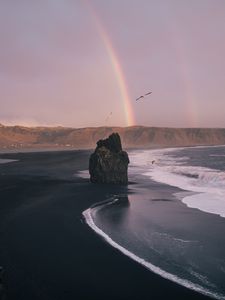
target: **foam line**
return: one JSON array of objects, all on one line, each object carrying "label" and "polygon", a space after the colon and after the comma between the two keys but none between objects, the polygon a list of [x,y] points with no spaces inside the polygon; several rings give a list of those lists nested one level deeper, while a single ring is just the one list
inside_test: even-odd
[{"label": "foam line", "polygon": [[224,300],[225,300],[224,296],[219,294],[210,292],[209,290],[205,289],[202,287],[187,280],[182,279],[175,275],[165,271],[147,261],[140,257],[139,257],[130,251],[118,244],[109,236],[95,224],[93,219],[92,216],[92,209],[89,208],[82,213],[84,217],[87,224],[99,235],[104,238],[104,240],[124,254],[140,264],[151,271],[159,275],[164,278],[174,282],[185,287],[193,290],[200,293],[211,297],[215,299]]},{"label": "foam line", "polygon": [[0,164],[8,163],[17,161],[19,160],[11,159],[0,159]]},{"label": "foam line", "polygon": [[183,164],[188,161],[190,157],[175,157],[171,155],[175,151],[184,148],[169,148],[171,149],[147,150],[132,153],[131,158],[132,166],[139,170],[135,171],[149,177],[155,181],[180,188],[187,191],[193,192],[196,194],[181,199],[187,206],[198,209],[205,212],[216,214],[225,218],[225,172],[204,167]]}]

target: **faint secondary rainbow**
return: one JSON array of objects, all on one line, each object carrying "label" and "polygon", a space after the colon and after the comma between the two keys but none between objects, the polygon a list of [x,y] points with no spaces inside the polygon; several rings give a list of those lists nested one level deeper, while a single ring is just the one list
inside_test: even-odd
[{"label": "faint secondary rainbow", "polygon": [[[180,30],[181,30],[174,21],[171,25],[171,31],[172,33],[171,38],[173,38],[173,46],[175,47],[178,59],[179,59],[179,65],[181,77],[183,79],[184,89],[184,99],[186,107],[187,121],[189,122],[189,126],[193,127],[197,127],[199,123],[199,113],[198,108],[197,101],[194,90],[189,66],[187,58],[188,56],[186,52],[187,47],[184,46],[185,44],[183,37],[184,36]],[[171,20],[176,20],[176,18],[174,19],[171,15]]]},{"label": "faint secondary rainbow", "polygon": [[[187,119],[189,123],[189,126],[193,127],[197,127],[198,125],[199,116],[198,111],[197,100],[194,91],[193,84],[191,78],[189,65],[187,61],[187,57],[186,53],[185,48],[183,45],[182,35],[180,33],[180,38],[176,40],[175,46],[177,47],[177,52],[178,58],[180,62],[179,64],[180,68],[180,72],[182,76],[184,86],[186,107]],[[177,36],[179,33],[177,28],[177,30]]]},{"label": "faint secondary rainbow", "polygon": [[105,47],[109,56],[112,66],[114,70],[116,79],[118,83],[123,103],[123,107],[127,126],[131,126],[135,124],[135,118],[129,94],[125,77],[122,68],[115,50],[109,37],[99,19],[94,9],[90,4],[89,2],[85,0],[84,2],[87,6],[95,22],[98,31],[103,41]]}]

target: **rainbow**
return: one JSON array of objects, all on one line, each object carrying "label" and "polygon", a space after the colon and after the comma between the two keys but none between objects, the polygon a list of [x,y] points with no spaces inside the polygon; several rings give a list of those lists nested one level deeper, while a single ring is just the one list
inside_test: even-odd
[{"label": "rainbow", "polygon": [[184,101],[186,106],[187,120],[189,122],[189,126],[193,127],[197,127],[199,118],[198,111],[197,101],[193,88],[193,84],[191,78],[190,70],[187,61],[186,57],[187,57],[185,49],[182,45],[181,38],[176,43],[178,57],[180,61],[179,65],[180,67],[181,78],[183,79],[184,91],[185,91],[184,96]]},{"label": "rainbow", "polygon": [[185,44],[183,40],[183,35],[180,31],[179,28],[175,22],[174,22],[172,23],[171,24],[171,32],[173,33],[172,38],[173,36],[173,44],[175,47],[177,56],[179,60],[179,64],[180,74],[183,81],[184,89],[184,101],[186,108],[186,112],[187,120],[189,124],[189,126],[194,127],[198,127],[199,121],[199,112],[197,103],[198,103],[194,90],[194,86],[191,79],[191,74],[187,59],[188,55],[187,56]]},{"label": "rainbow", "polygon": [[87,0],[84,0],[84,2],[88,8],[95,22],[95,24],[106,49],[108,55],[110,59],[111,64],[115,74],[116,80],[117,80],[123,103],[123,107],[127,126],[130,126],[135,125],[135,118],[130,98],[126,81],[121,64],[119,61],[118,56],[113,46],[109,36],[106,32],[97,14],[94,9]]}]

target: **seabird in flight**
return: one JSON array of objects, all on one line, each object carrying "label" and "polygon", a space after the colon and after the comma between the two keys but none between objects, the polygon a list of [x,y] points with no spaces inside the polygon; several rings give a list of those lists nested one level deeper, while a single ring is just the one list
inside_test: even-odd
[{"label": "seabird in flight", "polygon": [[111,111],[110,113],[105,120],[106,123],[110,117],[111,117],[112,113]]},{"label": "seabird in flight", "polygon": [[137,101],[142,98],[144,98],[143,94],[142,96],[139,97],[135,100]]},{"label": "seabird in flight", "polygon": [[145,97],[146,96],[151,94],[153,92],[149,92],[147,93],[143,95],[142,95],[136,99],[136,101],[140,100],[140,99]]}]

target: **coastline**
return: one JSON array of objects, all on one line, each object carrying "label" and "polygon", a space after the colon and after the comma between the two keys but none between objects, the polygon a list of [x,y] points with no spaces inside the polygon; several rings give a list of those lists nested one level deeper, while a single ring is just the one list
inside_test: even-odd
[{"label": "coastline", "polygon": [[105,186],[90,184],[88,180],[75,176],[78,171],[87,169],[89,151],[68,151],[60,152],[11,154],[3,155],[19,161],[14,163],[0,166],[2,171],[0,185],[1,192],[0,213],[0,242],[0,263],[6,271],[6,286],[9,300],[20,299],[147,299],[207,299],[209,298],[165,279],[151,272],[106,243],[81,221],[82,212],[95,203],[103,201],[111,195],[129,193],[126,187]]},{"label": "coastline", "polygon": [[[200,293],[207,296],[217,299],[225,299],[225,297],[220,292],[211,290],[205,286],[200,285],[194,281],[189,281],[186,277],[186,279],[178,276],[174,273],[168,272],[158,266],[151,263],[151,260],[145,260],[140,253],[137,256],[133,250],[129,251],[129,246],[127,249],[126,243],[119,243],[121,242],[119,234],[112,234],[113,228],[115,224],[118,231],[125,229],[127,230],[126,226],[123,228],[118,227],[116,224],[116,215],[118,215],[118,210],[113,208],[115,200],[111,199],[108,200],[93,206],[83,212],[83,215],[88,225],[93,231],[104,239],[108,243],[113,247],[151,271],[159,275],[176,283],[191,289]],[[210,218],[215,221],[212,222],[215,223],[219,221],[218,216],[219,214],[215,213],[210,210],[209,219],[206,214],[204,218],[205,212],[209,212],[204,208],[200,208],[195,205],[190,206],[185,201],[188,197],[198,196],[199,192],[196,192],[188,187],[188,191],[184,186],[177,185],[177,183],[169,185],[169,183],[155,179],[154,182],[159,185],[158,190],[165,189],[165,186],[171,186],[174,191],[172,192],[170,191],[164,199],[151,199],[154,201],[176,201],[168,199],[175,197],[178,203],[177,207],[182,206],[188,208],[183,210],[179,209],[177,212],[177,214],[191,214],[190,223],[192,219],[192,221],[196,222],[194,215],[197,215],[199,214],[199,218],[201,218],[204,224],[204,220],[211,223]],[[152,194],[151,189],[155,185],[150,178],[155,178],[149,175],[141,165],[138,172],[136,171],[131,175],[131,179],[134,175],[139,174],[138,184],[134,186],[130,185],[131,193],[134,194],[140,194],[134,202],[139,202],[141,198],[145,198],[145,190]],[[183,150],[185,147],[179,147],[179,149],[175,148],[163,149],[156,150],[151,150],[151,159],[155,159],[155,153],[157,158],[159,153],[162,154],[161,152],[169,152],[176,150]],[[129,215],[129,209],[124,214],[124,221],[122,215],[118,217],[119,221],[125,222]],[[103,213],[110,205],[111,207],[112,213]],[[120,235],[129,240],[131,243],[131,236],[122,234]],[[192,242],[178,238],[174,238],[175,241]],[[112,224],[104,225],[108,223],[107,218],[112,218]],[[146,162],[149,166],[149,157],[144,156]],[[141,156],[147,150],[142,148],[141,152]],[[210,148],[208,147],[193,147],[196,148]],[[193,269],[193,276],[196,276],[197,272],[196,274]],[[129,198],[133,199],[133,195],[129,195]],[[139,166],[140,161],[138,160],[137,166]],[[178,202],[182,202],[182,204],[180,206]],[[213,217],[211,216],[212,212],[215,216]],[[175,212],[174,217],[176,220],[176,214]],[[144,186],[144,182],[148,183]],[[180,157],[177,157],[178,162]],[[202,227],[201,223],[198,224]],[[179,168],[180,166],[179,162],[178,164]],[[133,168],[136,165],[132,165]],[[144,176],[140,176],[142,173]],[[108,230],[109,234],[106,234]],[[196,207],[197,209],[197,214],[196,213]],[[192,194],[195,196],[190,196]],[[202,194],[203,199],[204,194]],[[214,234],[217,232],[215,230]],[[146,178],[149,178],[147,181]],[[188,219],[185,221],[188,222]],[[112,225],[112,228],[109,227]],[[188,230],[188,227],[185,229]],[[176,249],[179,250],[179,247]],[[145,178],[145,174],[147,177]],[[148,197],[152,198],[152,196]],[[139,220],[140,222],[143,220]]]},{"label": "coastline", "polygon": [[132,260],[138,263],[151,272],[158,275],[164,279],[168,280],[193,291],[214,299],[225,299],[224,297],[218,294],[215,294],[208,290],[196,284],[187,280],[181,278],[176,275],[163,270],[155,265],[136,255],[116,242],[99,227],[95,223],[92,214],[96,209],[100,209],[104,206],[114,204],[116,200],[119,201],[118,199],[112,200],[114,199],[109,199],[93,205],[82,213],[86,223],[94,232],[106,241],[106,242]]},{"label": "coastline", "polygon": [[175,275],[167,272],[148,262],[134,254],[128,250],[121,246],[113,240],[97,226],[95,224],[93,219],[91,215],[91,211],[92,210],[88,209],[83,212],[84,219],[85,217],[86,222],[94,232],[100,236],[108,243],[113,247],[131,259],[142,265],[144,267],[150,271],[162,277],[163,278],[180,285],[207,296],[211,297],[215,299],[219,299],[218,296],[214,295],[209,291],[205,290],[199,286],[198,285],[194,285],[190,282],[186,280],[183,280]]}]

